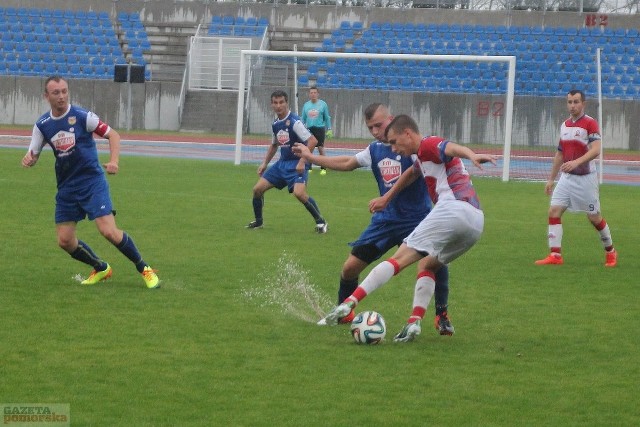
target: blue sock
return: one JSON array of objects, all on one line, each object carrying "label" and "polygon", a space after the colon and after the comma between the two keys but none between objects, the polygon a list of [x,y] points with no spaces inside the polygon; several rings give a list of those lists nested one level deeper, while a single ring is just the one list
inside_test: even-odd
[{"label": "blue sock", "polygon": [[262,223],[263,221],[263,213],[264,197],[254,197],[253,200],[253,207],[255,219],[257,222]]},{"label": "blue sock", "polygon": [[118,250],[122,253],[130,260],[134,263],[138,271],[141,273],[147,265],[142,258],[135,244],[126,232],[124,232],[122,241],[117,245],[115,245]]},{"label": "blue sock", "polygon": [[446,265],[439,269],[435,276],[435,288],[434,295],[435,303],[436,315],[439,315],[447,311],[448,306],[449,284],[449,275],[448,268]]},{"label": "blue sock", "polygon": [[87,244],[79,240],[78,241],[78,247],[70,254],[72,258],[89,265],[93,267],[97,271],[104,271],[107,267],[107,263],[100,259]]},{"label": "blue sock", "polygon": [[315,201],[312,197],[309,197],[307,202],[305,203],[304,204],[305,208],[309,211],[314,218],[317,224],[325,222],[323,218],[320,213],[319,209]]}]

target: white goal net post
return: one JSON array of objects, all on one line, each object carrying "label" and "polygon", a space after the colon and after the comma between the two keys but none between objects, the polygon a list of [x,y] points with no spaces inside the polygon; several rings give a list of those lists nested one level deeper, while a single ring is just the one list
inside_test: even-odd
[{"label": "white goal net post", "polygon": [[[372,101],[389,105],[392,114],[409,114],[417,121],[421,132],[440,136],[465,145],[476,144],[500,155],[500,176],[503,181],[509,181],[516,66],[516,56],[393,54],[317,52],[242,50],[240,55],[234,163],[261,161],[271,140],[271,124],[274,118],[270,105],[270,94],[277,89],[288,93],[290,107],[296,114],[297,96],[301,97],[300,105],[304,104],[308,86],[317,85],[331,112],[335,141],[326,141],[327,155],[354,154],[366,146],[359,140],[370,142],[372,139],[364,123],[363,111]],[[432,81],[446,80],[448,85],[457,85],[457,92],[438,87],[417,88],[404,84],[405,78],[397,74],[388,76],[390,86],[383,88],[371,84],[369,78],[354,78],[354,84],[332,88],[331,79],[354,74],[363,67],[378,74],[383,67],[375,69],[375,65],[394,65],[405,75],[422,76],[422,82],[427,86]],[[465,66],[469,69],[495,69],[491,89],[478,94],[471,88],[463,87],[464,81],[452,75],[448,78],[449,69],[456,69],[458,73],[465,73]],[[306,76],[304,87],[299,87],[299,76]],[[481,95],[483,101],[478,101],[476,95]]]}]

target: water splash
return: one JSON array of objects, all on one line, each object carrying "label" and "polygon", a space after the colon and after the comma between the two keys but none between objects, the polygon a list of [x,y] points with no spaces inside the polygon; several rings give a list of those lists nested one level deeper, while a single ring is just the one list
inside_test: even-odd
[{"label": "water splash", "polygon": [[276,309],[286,315],[305,321],[314,323],[324,315],[332,305],[331,299],[318,291],[310,281],[308,272],[303,269],[289,254],[283,252],[276,265],[266,268],[252,284],[250,288],[243,288],[242,293],[243,297],[257,304],[261,307]]}]

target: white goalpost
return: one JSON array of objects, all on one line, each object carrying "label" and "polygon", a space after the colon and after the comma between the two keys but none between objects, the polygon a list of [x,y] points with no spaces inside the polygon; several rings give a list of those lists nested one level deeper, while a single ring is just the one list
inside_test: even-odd
[{"label": "white goalpost", "polygon": [[[388,54],[243,50],[240,56],[234,161],[236,165],[249,161],[258,161],[270,142],[270,126],[274,116],[270,109],[270,92],[279,89],[289,93],[289,106],[295,111],[299,76],[308,76],[302,89],[306,91],[307,86],[317,84],[321,92],[321,97],[329,104],[331,111],[340,110],[340,117],[332,117],[334,133],[342,144],[328,144],[327,155],[358,151],[365,147],[360,140],[370,142],[371,138],[365,126],[362,111],[371,102],[388,103],[393,114],[409,114],[417,121],[422,132],[436,134],[462,144],[478,144],[481,149],[501,154],[500,176],[503,181],[509,181],[516,67],[516,56],[449,55]],[[495,64],[494,80],[488,82],[490,88],[477,92],[462,86],[464,79],[450,78],[447,84],[456,85],[457,92],[429,85],[438,79],[447,77],[450,68],[463,73],[483,69],[492,70]],[[360,67],[369,69],[373,63],[396,64],[399,71],[387,78],[389,86],[381,88],[354,72]],[[333,85],[331,81],[334,77],[341,79],[347,75],[357,75],[354,84]],[[412,75],[419,76],[424,87],[409,86]],[[386,69],[373,67],[374,71]]]}]

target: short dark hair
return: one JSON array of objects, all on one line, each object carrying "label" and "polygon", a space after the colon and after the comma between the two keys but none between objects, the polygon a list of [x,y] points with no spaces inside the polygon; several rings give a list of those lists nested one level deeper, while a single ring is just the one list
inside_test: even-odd
[{"label": "short dark hair", "polygon": [[377,102],[376,103],[372,103],[365,108],[364,115],[366,120],[370,120],[374,115],[379,108],[383,106],[384,106],[384,104]]},{"label": "short dark hair", "polygon": [[315,90],[319,91],[318,87],[314,85],[313,85],[309,87],[309,90]]},{"label": "short dark hair", "polygon": [[286,92],[282,90],[275,90],[271,95],[271,100],[273,100],[275,98],[279,98],[284,97],[286,103],[287,101],[288,103],[288,96]]},{"label": "short dark hair", "polygon": [[408,129],[416,133],[419,133],[419,129],[417,124],[415,120],[409,116],[404,114],[402,114],[397,116],[390,122],[385,131],[385,137],[387,137],[390,129],[394,129],[394,132],[399,133],[403,131]]},{"label": "short dark hair", "polygon": [[579,94],[581,99],[581,101],[585,101],[586,97],[585,93],[581,90],[575,89],[571,89],[567,94],[567,95],[571,95],[573,96],[577,94]]},{"label": "short dark hair", "polygon": [[46,89],[49,82],[54,81],[57,83],[61,81],[67,81],[62,76],[58,75],[50,75],[45,81],[44,88],[45,86],[45,94],[47,91],[47,89]]}]

